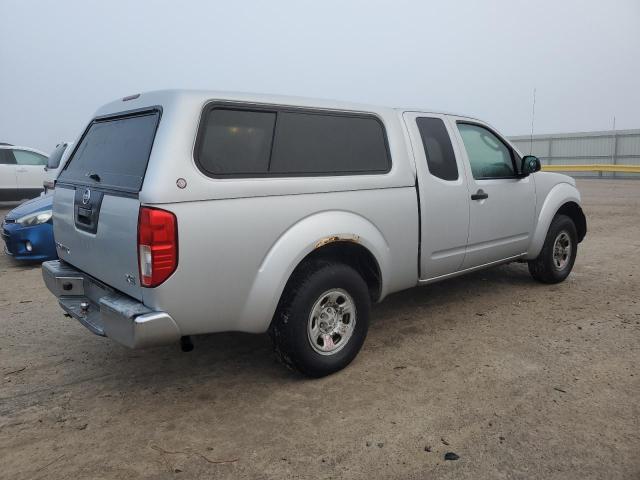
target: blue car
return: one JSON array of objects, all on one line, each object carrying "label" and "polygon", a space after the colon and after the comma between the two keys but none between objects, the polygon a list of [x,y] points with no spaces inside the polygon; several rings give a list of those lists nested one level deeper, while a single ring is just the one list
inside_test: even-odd
[{"label": "blue car", "polygon": [[7,214],[2,224],[1,235],[6,245],[4,252],[18,260],[43,261],[58,259],[53,235],[52,216],[52,210],[53,194],[35,198],[20,205]]}]

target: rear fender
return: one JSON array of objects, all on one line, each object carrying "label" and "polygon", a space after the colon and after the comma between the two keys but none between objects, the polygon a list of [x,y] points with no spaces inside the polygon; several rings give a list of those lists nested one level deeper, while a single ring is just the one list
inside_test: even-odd
[{"label": "rear fender", "polygon": [[343,241],[358,243],[367,249],[377,261],[381,276],[380,298],[385,296],[388,279],[390,253],[388,243],[378,228],[362,216],[350,212],[340,211],[324,211],[305,218],[296,223],[280,236],[265,256],[257,274],[238,322],[238,331],[263,332],[267,330],[286,284],[294,270],[306,256],[314,250],[332,242]]}]

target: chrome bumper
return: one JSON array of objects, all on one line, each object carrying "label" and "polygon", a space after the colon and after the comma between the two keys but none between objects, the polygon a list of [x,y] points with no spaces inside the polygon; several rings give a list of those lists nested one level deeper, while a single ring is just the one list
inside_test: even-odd
[{"label": "chrome bumper", "polygon": [[142,303],[110,288],[90,276],[59,260],[43,262],[42,269],[44,281],[49,290],[58,298],[60,306],[71,316],[76,319],[95,334],[108,337],[130,348],[138,348],[171,343],[179,340],[181,336],[179,329],[170,315],[164,312],[153,311]]}]

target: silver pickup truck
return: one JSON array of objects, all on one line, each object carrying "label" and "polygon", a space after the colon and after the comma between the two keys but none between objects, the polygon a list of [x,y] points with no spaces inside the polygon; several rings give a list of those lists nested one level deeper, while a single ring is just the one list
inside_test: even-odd
[{"label": "silver pickup truck", "polygon": [[538,158],[522,155],[489,125],[477,119],[428,111],[377,107],[298,98],[194,91],[161,91],[129,96],[101,107],[83,132],[57,182],[53,210],[55,239],[60,260],[43,263],[43,277],[63,309],[93,332],[133,348],[181,341],[184,349],[191,348],[190,336],[222,331],[269,332],[279,359],[308,376],[323,376],[343,368],[358,354],[367,333],[371,303],[381,301],[391,293],[507,262],[526,261],[534,279],[551,284],[566,279],[573,267],[579,242],[586,236],[586,222],[573,178],[541,171]]}]

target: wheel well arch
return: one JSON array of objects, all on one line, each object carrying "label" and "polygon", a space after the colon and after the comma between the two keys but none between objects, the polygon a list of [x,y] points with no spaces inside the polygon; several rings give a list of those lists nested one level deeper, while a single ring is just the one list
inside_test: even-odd
[{"label": "wheel well arch", "polygon": [[557,210],[556,215],[565,215],[571,218],[576,226],[578,237],[578,242],[582,241],[586,235],[587,230],[586,219],[582,209],[576,202],[571,201],[565,203]]},{"label": "wheel well arch", "polygon": [[359,273],[367,284],[372,302],[377,301],[380,297],[382,290],[382,276],[380,266],[371,251],[364,246],[354,241],[342,240],[337,240],[322,245],[309,252],[296,266],[288,279],[286,289],[290,280],[291,280],[299,269],[309,262],[320,260],[326,260],[339,262],[350,266]]}]

